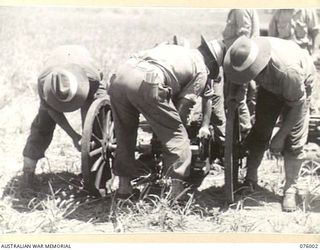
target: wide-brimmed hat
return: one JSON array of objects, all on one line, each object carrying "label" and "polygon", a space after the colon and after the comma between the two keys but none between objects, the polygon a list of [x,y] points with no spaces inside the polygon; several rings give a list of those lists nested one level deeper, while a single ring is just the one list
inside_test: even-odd
[{"label": "wide-brimmed hat", "polygon": [[43,97],[50,107],[60,112],[71,112],[76,110],[80,108],[84,103],[88,96],[90,87],[88,78],[85,72],[79,65],[73,64],[65,64],[67,65],[56,66],[50,69],[49,73],[45,77],[43,87]]},{"label": "wide-brimmed hat", "polygon": [[223,60],[224,59],[225,47],[224,43],[220,40],[212,40],[208,41],[202,34],[201,37],[201,46],[202,46],[208,50],[216,61],[219,66],[222,66]]},{"label": "wide-brimmed hat", "polygon": [[223,68],[226,75],[229,80],[236,83],[246,83],[253,79],[265,68],[269,61],[271,57],[271,45],[269,40],[265,37],[261,37],[250,39],[245,36],[242,36],[238,38],[228,50],[224,60],[224,64]]},{"label": "wide-brimmed hat", "polygon": [[[207,57],[210,56],[210,61],[213,59],[215,61],[215,65],[213,69],[209,69],[212,73],[213,76],[216,77],[219,75],[219,69],[223,62],[224,58],[225,50],[225,46],[223,42],[219,40],[212,40],[208,41],[202,34],[201,37],[201,43],[200,47],[204,48],[206,52],[206,55],[203,56]],[[209,56],[208,54],[209,52]]]}]

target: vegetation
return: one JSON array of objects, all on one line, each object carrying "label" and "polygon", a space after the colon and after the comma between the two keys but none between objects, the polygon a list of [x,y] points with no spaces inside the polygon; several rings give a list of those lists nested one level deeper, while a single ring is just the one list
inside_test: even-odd
[{"label": "vegetation", "polygon": [[[24,189],[20,185],[22,162],[22,150],[29,132],[30,125],[37,111],[38,103],[36,80],[44,59],[52,48],[64,44],[83,44],[92,52],[105,73],[106,79],[130,54],[139,50],[152,47],[156,44],[171,39],[175,33],[189,39],[194,48],[200,41],[200,33],[210,38],[219,38],[224,25],[227,12],[223,10],[187,9],[131,9],[85,8],[0,7],[1,54],[0,79],[0,154],[1,158],[0,167],[0,233],[89,233],[138,232],[253,232],[318,234],[320,218],[319,213],[319,162],[312,160],[306,163],[305,170],[302,174],[302,185],[300,194],[299,211],[292,213],[282,213],[280,204],[283,179],[282,161],[266,158],[259,171],[261,190],[254,193],[237,195],[237,203],[229,205],[225,204],[223,189],[223,169],[216,166],[205,179],[199,189],[182,205],[173,204],[166,195],[152,194],[137,202],[114,200],[114,193],[99,199],[87,195],[77,184],[80,172],[80,154],[73,148],[72,143],[61,129],[57,128],[52,144],[46,154],[47,158],[43,159],[38,163],[37,172],[41,184],[35,189]],[[80,115],[72,112],[69,117],[73,126],[80,131]],[[262,20],[267,20],[268,15],[261,12]]]}]

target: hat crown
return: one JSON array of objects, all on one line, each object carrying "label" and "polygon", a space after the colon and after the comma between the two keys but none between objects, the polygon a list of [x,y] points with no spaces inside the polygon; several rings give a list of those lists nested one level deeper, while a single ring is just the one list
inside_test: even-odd
[{"label": "hat crown", "polygon": [[250,47],[245,44],[242,45],[242,46],[236,49],[234,48],[232,48],[230,56],[231,56],[231,60],[233,65],[236,66],[241,66],[245,61],[248,57],[250,52]]},{"label": "hat crown", "polygon": [[261,37],[250,39],[244,36],[238,38],[228,50],[225,57],[223,65],[224,71],[228,77],[231,82],[239,84],[243,84],[248,82],[253,79],[266,67],[269,62],[271,58],[271,38]]},{"label": "hat crown", "polygon": [[44,100],[54,109],[60,112],[71,112],[81,107],[87,98],[89,93],[90,83],[86,73],[81,67],[80,65],[73,64],[63,64],[52,67],[45,70],[44,78],[45,77],[43,85],[41,85]]},{"label": "hat crown", "polygon": [[70,83],[69,79],[65,75],[56,73],[53,73],[51,79],[51,87],[53,91],[56,95],[58,99],[62,100],[66,100],[68,98],[70,91]]},{"label": "hat crown", "polygon": [[245,39],[245,36],[244,39],[239,39],[237,42],[239,43],[235,43],[234,46],[232,46],[230,53],[231,61],[234,66],[241,66],[245,61],[248,57],[250,53],[251,49],[251,44],[249,39]]},{"label": "hat crown", "polygon": [[244,36],[242,36],[234,42],[230,49],[230,57],[232,66],[235,70],[239,71],[243,71],[250,67],[254,62],[258,56],[259,50],[256,44],[248,38]]},{"label": "hat crown", "polygon": [[51,82],[50,85],[51,91],[57,100],[61,102],[68,102],[72,100],[76,94],[77,93],[78,85],[80,84],[76,76],[72,72],[67,69],[60,68],[56,68],[49,76],[47,76],[51,78]]}]

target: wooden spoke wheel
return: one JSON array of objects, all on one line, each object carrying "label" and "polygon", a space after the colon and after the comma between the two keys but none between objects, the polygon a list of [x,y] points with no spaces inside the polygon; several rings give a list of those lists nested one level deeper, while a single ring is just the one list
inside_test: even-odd
[{"label": "wooden spoke wheel", "polygon": [[81,153],[81,169],[84,181],[85,189],[94,195],[103,196],[106,191],[106,183],[111,177],[111,169],[114,158],[113,153],[115,146],[114,125],[110,105],[110,100],[107,98],[98,98],[92,103],[87,113],[82,134]]},{"label": "wooden spoke wheel", "polygon": [[242,157],[241,159],[239,149],[241,138],[239,122],[239,113],[238,106],[236,102],[232,102],[228,107],[227,113],[226,128],[226,133],[224,155],[225,177],[225,186],[226,198],[228,203],[234,203],[234,191],[238,184],[238,177],[239,167],[241,167],[242,161]]}]

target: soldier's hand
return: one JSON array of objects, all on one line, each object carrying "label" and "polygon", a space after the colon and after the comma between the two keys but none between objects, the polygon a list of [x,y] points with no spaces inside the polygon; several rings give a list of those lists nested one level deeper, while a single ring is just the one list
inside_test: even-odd
[{"label": "soldier's hand", "polygon": [[272,153],[276,155],[281,154],[282,150],[283,152],[285,141],[282,137],[277,134],[272,138],[270,145],[270,149],[271,153]]},{"label": "soldier's hand", "polygon": [[209,138],[210,134],[211,136],[210,130],[208,126],[202,126],[199,131],[198,136],[200,138]]}]

